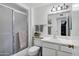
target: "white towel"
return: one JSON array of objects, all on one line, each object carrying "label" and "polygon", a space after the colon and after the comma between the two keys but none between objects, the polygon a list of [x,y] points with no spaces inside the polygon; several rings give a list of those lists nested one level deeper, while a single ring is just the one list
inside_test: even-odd
[{"label": "white towel", "polygon": [[27,46],[27,41],[28,43],[27,37],[27,33],[25,32],[19,32],[19,39],[20,45],[20,49],[26,48]]}]

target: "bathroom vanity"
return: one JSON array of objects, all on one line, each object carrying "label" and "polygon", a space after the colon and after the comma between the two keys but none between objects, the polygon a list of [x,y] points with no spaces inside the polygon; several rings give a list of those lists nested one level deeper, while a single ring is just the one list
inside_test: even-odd
[{"label": "bathroom vanity", "polygon": [[[49,13],[48,16],[48,25],[47,23],[48,27],[48,34],[46,34],[52,37],[43,37],[45,38],[41,39],[42,43],[42,55],[45,56],[70,56],[75,55],[75,49],[79,47],[76,46],[76,41],[75,40],[71,40],[74,38],[70,39],[72,38],[67,38],[69,36],[71,36],[72,30],[71,32],[72,28],[72,19],[71,10],[71,6],[70,4],[68,9],[59,11],[60,12],[56,11],[55,13],[53,12]],[[61,37],[56,37],[56,36],[60,36]],[[63,38],[63,37],[67,37],[65,38]]]},{"label": "bathroom vanity", "polygon": [[78,56],[79,54],[78,50],[75,49],[79,49],[79,48],[76,41],[72,40],[65,39],[59,38],[53,39],[55,38],[48,37],[44,37],[46,38],[42,39],[42,55],[45,56],[71,56],[76,55],[76,51]]}]

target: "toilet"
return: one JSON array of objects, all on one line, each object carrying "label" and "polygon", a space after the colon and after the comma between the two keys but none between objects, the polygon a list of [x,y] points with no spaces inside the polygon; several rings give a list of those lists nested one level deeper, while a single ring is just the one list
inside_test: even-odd
[{"label": "toilet", "polygon": [[28,53],[29,56],[38,56],[40,53],[41,41],[42,40],[40,40],[36,38],[35,40],[34,38],[34,43],[32,47],[29,48]]},{"label": "toilet", "polygon": [[28,53],[29,56],[37,56],[39,53],[40,47],[35,46],[31,46],[33,47],[29,48]]}]

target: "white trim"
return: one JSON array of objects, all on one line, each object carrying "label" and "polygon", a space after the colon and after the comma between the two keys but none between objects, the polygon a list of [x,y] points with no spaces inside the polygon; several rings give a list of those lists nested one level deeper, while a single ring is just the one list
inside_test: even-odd
[{"label": "white trim", "polygon": [[27,15],[27,14],[18,10],[16,10],[16,9],[3,4],[0,4],[0,5],[8,8],[11,9],[16,12],[23,14],[23,15]]},{"label": "white trim", "polygon": [[28,12],[28,47],[31,47],[32,45],[32,40],[31,29],[32,31],[31,26],[31,7]]}]

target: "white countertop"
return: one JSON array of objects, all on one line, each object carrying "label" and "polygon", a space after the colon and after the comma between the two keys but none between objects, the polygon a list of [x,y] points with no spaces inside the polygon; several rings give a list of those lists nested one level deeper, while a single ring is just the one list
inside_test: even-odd
[{"label": "white countertop", "polygon": [[63,45],[67,46],[70,45],[74,45],[75,47],[79,47],[79,37],[73,37],[65,38],[59,37],[55,38],[51,37],[43,37],[45,38],[41,39],[42,41],[51,43]]}]

